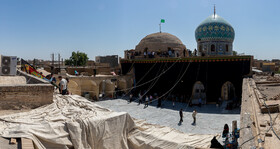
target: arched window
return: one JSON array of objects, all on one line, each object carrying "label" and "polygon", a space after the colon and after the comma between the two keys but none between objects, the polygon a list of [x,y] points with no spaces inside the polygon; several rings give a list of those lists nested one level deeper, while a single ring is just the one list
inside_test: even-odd
[{"label": "arched window", "polygon": [[202,82],[198,81],[196,81],[193,86],[192,94],[191,99],[197,99],[201,98],[203,100],[207,99],[206,98],[205,88]]},{"label": "arched window", "polygon": [[148,50],[147,46],[144,50],[145,53],[146,51],[146,54]]},{"label": "arched window", "polygon": [[201,52],[202,52],[202,45],[199,45],[199,47],[198,51]]},{"label": "arched window", "polygon": [[227,43],[226,45],[226,52],[230,51],[229,50],[229,47]]},{"label": "arched window", "polygon": [[230,82],[229,81],[225,82],[222,86],[221,91],[221,98],[224,100],[230,100],[236,98],[235,88],[233,84]]},{"label": "arched window", "polygon": [[215,52],[215,45],[212,44],[211,47],[211,52]]}]

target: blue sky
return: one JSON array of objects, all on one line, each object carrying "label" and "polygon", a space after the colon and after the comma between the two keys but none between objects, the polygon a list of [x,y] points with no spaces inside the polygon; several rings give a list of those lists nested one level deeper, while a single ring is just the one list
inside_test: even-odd
[{"label": "blue sky", "polygon": [[213,4],[216,4],[217,13],[231,24],[235,30],[234,50],[240,53],[250,54],[259,59],[265,59],[280,58],[280,46],[276,45],[280,42],[280,0],[175,0],[70,0],[0,0],[0,54],[7,55],[14,55],[26,59],[50,59],[50,53],[60,53],[63,58],[69,58],[72,51],[81,51],[87,53],[90,59],[95,59],[95,56],[117,54],[123,58],[123,51],[127,49],[133,49],[140,41],[145,36],[159,31],[159,24],[161,17],[167,21],[162,26],[162,31],[170,33],[180,38],[187,48],[193,50],[196,46],[196,42],[194,36],[194,32],[199,23],[213,13]]}]

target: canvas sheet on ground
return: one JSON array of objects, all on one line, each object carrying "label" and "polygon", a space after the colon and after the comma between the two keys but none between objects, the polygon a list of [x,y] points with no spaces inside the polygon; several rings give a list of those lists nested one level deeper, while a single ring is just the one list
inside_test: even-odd
[{"label": "canvas sheet on ground", "polygon": [[201,147],[205,148],[210,146],[210,142],[214,135],[209,135],[187,134],[183,133],[171,128],[147,123],[144,121],[131,118],[129,114],[124,112],[114,112],[108,109],[99,106],[82,97],[75,95],[64,96],[58,95],[54,95],[54,103],[33,110],[28,112],[14,114],[0,117],[0,136],[8,138],[15,138],[24,137],[32,139],[37,148],[41,149],[50,148],[54,148],[65,149],[73,147],[76,149],[110,149],[114,148],[123,149],[151,149],[155,147],[159,149],[190,148]]}]

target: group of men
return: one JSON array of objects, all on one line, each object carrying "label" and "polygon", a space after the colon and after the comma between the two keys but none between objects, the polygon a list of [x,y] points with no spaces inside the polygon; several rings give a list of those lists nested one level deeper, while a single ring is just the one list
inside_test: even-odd
[{"label": "group of men", "polygon": [[[138,100],[139,104],[139,106],[142,102],[143,100],[145,103],[145,107],[148,107],[149,103],[151,104],[154,100],[158,100],[158,107],[162,106],[161,105],[161,99],[158,99],[158,95],[159,94],[155,93],[152,95],[147,95],[143,94],[143,96],[140,91],[138,95],[139,101]],[[130,103],[133,95],[131,93],[130,97],[131,95],[130,101]],[[145,90],[144,92],[146,92]]]},{"label": "group of men", "polygon": [[[60,81],[58,86],[57,88],[59,89],[59,93],[63,95],[67,95],[70,94],[68,88],[69,79],[67,78],[64,79],[62,76],[58,76],[59,81]],[[50,83],[56,86],[57,86],[56,83],[56,79],[52,73],[49,80]]]}]

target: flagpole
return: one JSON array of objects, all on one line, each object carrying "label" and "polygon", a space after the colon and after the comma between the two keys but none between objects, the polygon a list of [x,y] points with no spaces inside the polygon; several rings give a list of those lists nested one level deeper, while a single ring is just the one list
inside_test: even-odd
[{"label": "flagpole", "polygon": [[160,29],[160,34],[161,32],[161,21],[159,25]]}]

